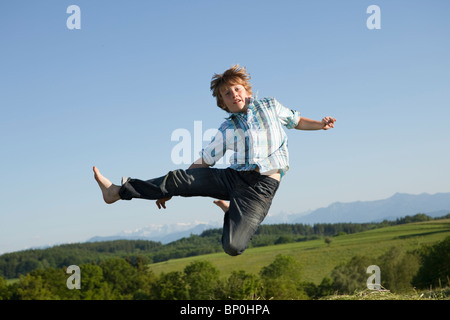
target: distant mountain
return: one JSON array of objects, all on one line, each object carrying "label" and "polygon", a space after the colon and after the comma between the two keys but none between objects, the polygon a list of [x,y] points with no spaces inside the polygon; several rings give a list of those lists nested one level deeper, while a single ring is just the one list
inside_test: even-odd
[{"label": "distant mountain", "polygon": [[[378,222],[385,220],[393,220],[407,216],[412,216],[418,213],[424,213],[431,217],[439,217],[450,213],[450,193],[439,193],[431,195],[425,193],[417,195],[397,193],[387,199],[371,201],[361,201],[346,203],[336,202],[325,208],[321,208],[311,211],[299,214],[281,214],[267,217],[263,224],[296,223],[312,224],[317,223],[328,223],[351,222],[355,223]],[[222,225],[213,225],[205,223],[194,222],[189,224],[153,225],[133,230],[125,230],[115,235],[103,237],[97,236],[90,239],[86,242],[109,241],[122,239],[129,240],[146,240],[157,241],[166,244],[184,237],[188,237],[192,234],[197,235],[201,234],[205,230],[222,227]]]},{"label": "distant mountain", "polygon": [[450,213],[450,193],[438,193],[433,195],[425,193],[417,195],[398,193],[387,199],[372,201],[360,201],[348,203],[336,202],[325,208],[320,208],[305,215],[290,215],[289,223],[303,223],[307,224],[349,222],[357,223],[372,222],[379,222],[383,220],[392,220],[409,215],[410,216],[420,213],[424,213],[431,217],[436,217],[443,216]]},{"label": "distant mountain", "polygon": [[153,225],[133,230],[125,230],[115,235],[109,236],[97,236],[90,238],[87,242],[109,241],[118,240],[145,240],[158,241],[164,244],[166,244],[184,237],[188,237],[192,234],[197,235],[201,234],[203,231],[218,227],[208,224],[195,222],[190,224],[182,224]]}]

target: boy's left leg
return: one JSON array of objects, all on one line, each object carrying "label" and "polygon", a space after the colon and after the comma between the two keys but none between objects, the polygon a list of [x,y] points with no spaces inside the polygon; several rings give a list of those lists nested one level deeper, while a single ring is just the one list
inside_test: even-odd
[{"label": "boy's left leg", "polygon": [[103,176],[95,166],[93,168],[94,173],[94,177],[98,184],[102,192],[103,198],[106,203],[111,204],[119,200],[120,200],[119,189],[120,191],[120,186],[119,186],[112,184],[110,180]]},{"label": "boy's left leg", "polygon": [[94,167],[95,178],[99,185],[102,192],[104,201],[109,204],[113,203],[119,200],[130,200],[133,198],[140,198],[154,200],[176,195],[185,197],[200,196],[213,197],[219,199],[229,199],[229,191],[231,187],[229,182],[226,178],[225,170],[221,169],[207,168],[203,168],[183,170],[174,170],[169,172],[163,176],[149,180],[129,179],[120,186],[114,185],[106,178]]},{"label": "boy's left leg", "polygon": [[251,173],[250,183],[239,186],[232,192],[228,211],[225,213],[222,240],[223,249],[229,255],[234,256],[242,254],[248,246],[249,242],[266,216],[270,208],[274,196],[279,186],[279,182],[277,180],[257,174],[255,184],[255,175]]},{"label": "boy's left leg", "polygon": [[134,198],[138,198],[150,200],[155,200],[173,196],[192,197],[198,196],[211,197],[219,199],[229,199],[229,191],[230,187],[225,177],[225,170],[212,168],[197,168],[184,170],[181,169],[170,171],[165,175],[148,180],[132,179],[129,178],[121,187],[119,193],[121,199],[126,200],[130,200]]}]

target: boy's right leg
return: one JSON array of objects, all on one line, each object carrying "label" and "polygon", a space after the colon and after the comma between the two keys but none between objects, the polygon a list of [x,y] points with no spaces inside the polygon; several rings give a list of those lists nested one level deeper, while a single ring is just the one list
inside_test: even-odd
[{"label": "boy's right leg", "polygon": [[[241,183],[236,184],[236,188],[232,189],[230,203],[224,217],[222,244],[225,252],[231,256],[240,255],[246,250],[250,241],[269,211],[273,198],[279,186],[279,182],[271,178],[250,172],[240,174],[243,178]],[[220,206],[220,202],[215,204]],[[227,209],[225,205],[223,209]]]},{"label": "boy's right leg", "polygon": [[169,171],[166,175],[149,180],[129,179],[122,185],[119,192],[120,198],[124,200],[130,200],[134,198],[153,200],[174,196],[190,197],[199,196],[210,197],[227,200],[229,199],[229,187],[223,169],[205,168],[196,168],[198,169],[179,170]]}]

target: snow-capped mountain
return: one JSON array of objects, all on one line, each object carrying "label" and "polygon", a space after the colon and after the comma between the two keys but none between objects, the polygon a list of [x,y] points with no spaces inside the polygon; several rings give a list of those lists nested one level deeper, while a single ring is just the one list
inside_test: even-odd
[{"label": "snow-capped mountain", "polygon": [[190,223],[183,223],[159,225],[151,225],[131,230],[124,230],[115,235],[109,236],[98,236],[90,238],[87,242],[107,241],[123,239],[128,240],[145,240],[158,241],[164,244],[189,236],[193,234],[197,235],[208,229],[216,228],[221,226],[200,222],[194,222]]}]

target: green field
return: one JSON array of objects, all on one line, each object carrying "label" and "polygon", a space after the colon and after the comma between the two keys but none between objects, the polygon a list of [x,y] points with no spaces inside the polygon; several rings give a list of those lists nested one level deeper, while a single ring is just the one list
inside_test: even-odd
[{"label": "green field", "polygon": [[163,272],[181,271],[193,261],[202,260],[210,261],[220,272],[222,277],[228,277],[232,271],[243,270],[249,273],[258,274],[262,267],[269,265],[278,254],[293,256],[303,268],[305,280],[319,285],[323,278],[330,275],[332,270],[339,264],[348,262],[354,255],[362,255],[376,259],[392,247],[397,247],[406,251],[417,249],[422,245],[433,244],[444,239],[446,236],[450,236],[450,219],[446,219],[400,225],[376,229],[359,233],[335,236],[329,246],[323,239],[279,245],[247,249],[241,256],[231,257],[223,253],[219,253],[166,261],[149,265],[149,268],[159,275]]}]

